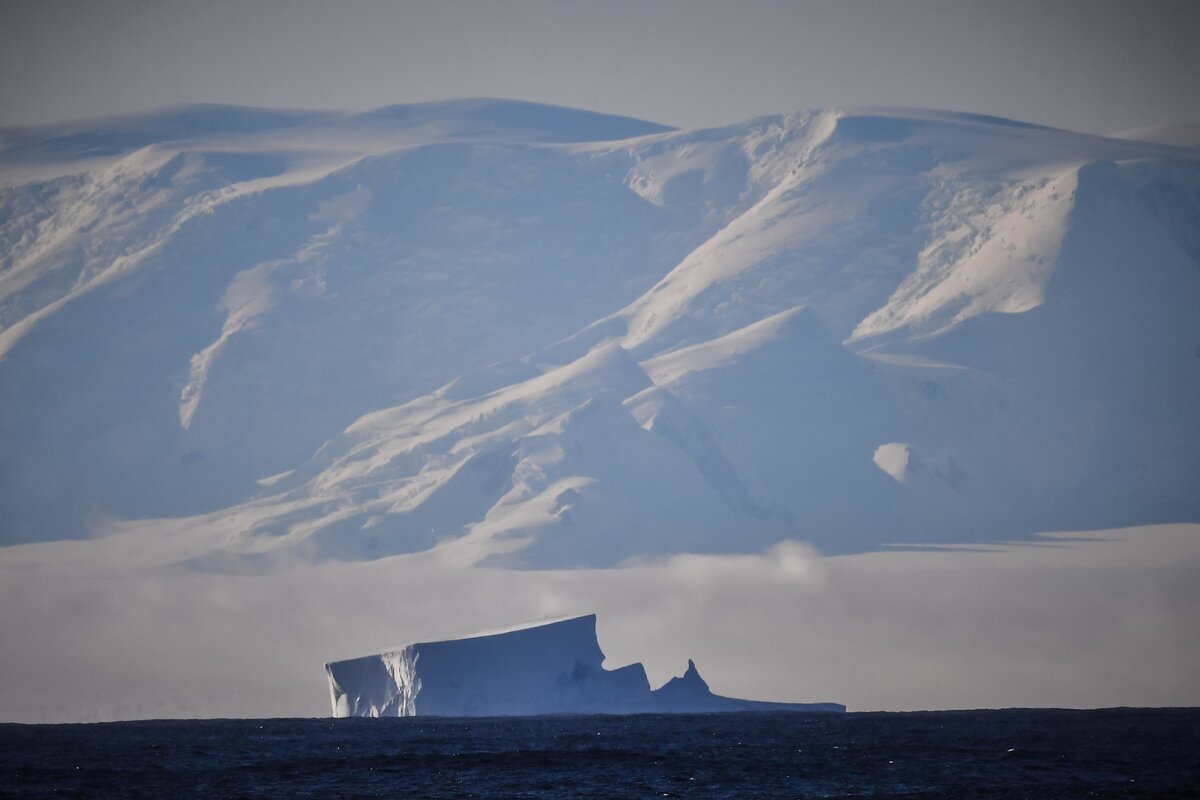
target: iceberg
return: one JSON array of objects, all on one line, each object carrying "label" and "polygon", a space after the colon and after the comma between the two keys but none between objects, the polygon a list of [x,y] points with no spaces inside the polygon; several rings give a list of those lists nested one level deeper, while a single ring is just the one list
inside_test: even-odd
[{"label": "iceberg", "polygon": [[642,663],[606,670],[596,634],[596,616],[592,614],[457,639],[418,643],[372,655],[326,663],[333,717],[461,716],[466,717],[571,714],[681,713],[759,711],[844,712],[846,706],[835,703],[791,703],[744,700],[713,694],[690,659],[685,674],[652,691]]}]

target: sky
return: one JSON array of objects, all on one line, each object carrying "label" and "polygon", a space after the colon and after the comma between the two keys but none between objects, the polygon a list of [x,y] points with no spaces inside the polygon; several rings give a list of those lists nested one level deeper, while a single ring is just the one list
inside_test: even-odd
[{"label": "sky", "polygon": [[9,126],[113,114],[184,102],[215,102],[278,107],[364,109],[399,103],[482,96],[522,99],[627,115],[681,127],[709,127],[761,115],[816,108],[885,104],[984,113],[1094,133],[1200,122],[1200,5],[1188,2],[1115,2],[1111,0],[959,2],[955,0],[772,2],[675,1],[639,2],[385,2],[381,0],[323,3],[271,0],[203,3],[150,0],[6,0],[0,7],[0,125]]}]

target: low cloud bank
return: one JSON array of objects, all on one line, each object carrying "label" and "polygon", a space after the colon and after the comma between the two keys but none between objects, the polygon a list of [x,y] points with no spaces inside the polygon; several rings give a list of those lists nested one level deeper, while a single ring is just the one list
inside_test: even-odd
[{"label": "low cloud bank", "polygon": [[329,715],[322,662],[416,641],[443,638],[545,616],[596,611],[608,667],[642,660],[656,685],[681,672],[692,656],[715,692],[760,699],[845,702],[853,711],[1018,706],[1200,705],[1200,525],[1170,525],[1044,537],[1036,543],[823,557],[800,543],[785,542],[759,555],[682,556],[606,570],[533,572],[448,566],[430,553],[366,562],[281,565],[262,575],[224,575],[151,564],[124,567],[110,540],[33,545],[0,551],[0,603],[4,646],[0,660],[0,721],[80,721],[164,717]]}]

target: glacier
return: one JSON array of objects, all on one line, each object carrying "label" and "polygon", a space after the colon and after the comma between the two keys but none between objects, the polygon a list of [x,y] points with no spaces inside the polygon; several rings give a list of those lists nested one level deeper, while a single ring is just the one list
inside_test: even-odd
[{"label": "glacier", "polygon": [[640,662],[608,671],[596,634],[595,614],[537,623],[460,639],[412,644],[396,650],[326,664],[333,717],[482,716],[517,716],[559,714],[679,713],[761,711],[844,712],[846,706],[835,703],[789,703],[743,700],[713,694],[690,659],[686,672],[653,691]]},{"label": "glacier", "polygon": [[287,560],[368,560],[426,551],[451,564],[525,568],[604,567],[683,552],[744,553],[799,539],[833,555],[897,544],[1023,539],[1039,532],[1200,520],[1200,314],[1200,151],[1193,142],[1091,136],[976,115],[909,109],[832,109],[771,116],[699,132],[536,104],[474,99],[344,114],[202,106],[0,133],[0,544],[104,536],[140,557],[199,571],[250,573]]}]

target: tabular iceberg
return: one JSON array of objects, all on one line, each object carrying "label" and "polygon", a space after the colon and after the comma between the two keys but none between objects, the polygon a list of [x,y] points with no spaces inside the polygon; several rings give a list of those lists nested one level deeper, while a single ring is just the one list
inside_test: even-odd
[{"label": "tabular iceberg", "polygon": [[834,703],[779,703],[744,700],[712,694],[691,660],[684,675],[671,680],[657,690],[652,691],[644,668],[640,662],[610,671],[602,667],[604,657],[596,636],[594,613],[497,633],[460,639],[412,644],[398,650],[326,664],[334,717],[443,716],[506,716],[555,714],[746,711],[845,712],[845,706]]}]

